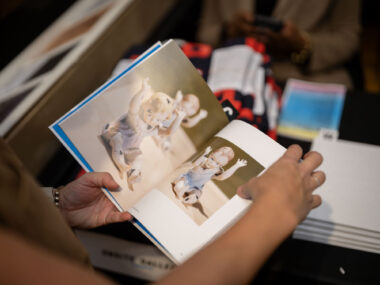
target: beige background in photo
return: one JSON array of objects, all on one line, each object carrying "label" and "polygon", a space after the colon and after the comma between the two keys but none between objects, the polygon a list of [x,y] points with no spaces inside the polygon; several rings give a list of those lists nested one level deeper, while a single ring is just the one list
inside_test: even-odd
[{"label": "beige background in photo", "polygon": [[231,147],[234,151],[235,155],[233,160],[229,164],[224,167],[224,169],[227,169],[237,161],[237,159],[244,159],[248,162],[247,166],[239,168],[232,177],[224,181],[219,181],[215,180],[215,183],[220,189],[228,198],[232,198],[236,193],[237,188],[241,185],[248,182],[251,178],[256,176],[265,169],[260,163],[259,163],[242,150],[227,140],[219,137],[216,137],[211,140],[210,144],[215,151],[218,147],[227,146]]}]

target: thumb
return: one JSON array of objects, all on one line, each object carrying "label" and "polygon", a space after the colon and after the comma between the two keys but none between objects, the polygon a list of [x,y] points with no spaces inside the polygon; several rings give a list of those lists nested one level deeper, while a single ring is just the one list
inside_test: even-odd
[{"label": "thumb", "polygon": [[132,216],[129,212],[121,212],[115,211],[111,213],[110,212],[110,216],[109,214],[106,219],[105,224],[115,223],[128,221],[132,220],[133,217]]},{"label": "thumb", "polygon": [[109,173],[104,173],[103,183],[104,187],[105,187],[110,190],[115,190],[120,187],[120,186]]}]

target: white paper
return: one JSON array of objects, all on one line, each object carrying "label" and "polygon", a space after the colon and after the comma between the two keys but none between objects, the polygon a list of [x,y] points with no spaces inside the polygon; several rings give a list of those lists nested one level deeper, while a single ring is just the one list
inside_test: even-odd
[{"label": "white paper", "polygon": [[380,186],[378,180],[380,165],[380,147],[376,146],[340,140],[334,141],[327,140],[323,137],[319,137],[313,142],[312,149],[320,152],[324,156],[324,161],[320,168],[326,173],[327,179],[324,185],[323,185],[314,193],[322,195],[323,202],[321,206],[310,213],[309,217],[320,220],[343,225],[350,226],[373,231],[380,231],[380,213],[379,209],[380,201]]}]

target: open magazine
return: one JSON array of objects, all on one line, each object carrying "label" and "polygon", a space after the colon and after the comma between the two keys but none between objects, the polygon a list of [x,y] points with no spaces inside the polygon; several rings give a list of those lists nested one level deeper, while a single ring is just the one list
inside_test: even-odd
[{"label": "open magazine", "polygon": [[163,44],[157,43],[139,57],[126,69],[103,85],[49,127],[86,171],[108,171],[120,185],[119,191],[103,191],[120,211],[129,211],[134,217],[134,224],[174,262],[181,263],[232,225],[249,206],[250,202],[235,195],[237,187],[263,171],[282,155],[285,149],[253,126],[238,120],[230,122],[225,114],[232,110],[223,109],[201,76],[174,41],[170,40]]}]

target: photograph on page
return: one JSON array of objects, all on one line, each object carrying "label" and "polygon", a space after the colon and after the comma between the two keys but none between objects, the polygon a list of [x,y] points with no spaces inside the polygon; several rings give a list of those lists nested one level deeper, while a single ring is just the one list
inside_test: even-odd
[{"label": "photograph on page", "polygon": [[168,178],[161,182],[156,188],[162,192],[168,197],[197,224],[200,225],[209,218],[235,195],[238,187],[247,182],[253,177],[258,175],[264,168],[261,164],[248,155],[242,150],[227,140],[219,137],[215,137],[207,143],[203,149],[170,174]]},{"label": "photograph on page", "polygon": [[72,113],[59,124],[65,134],[81,155],[94,171],[108,171],[121,186],[120,191],[111,193],[123,210],[129,208],[158,182],[168,175],[184,161],[196,152],[197,148],[220,129],[227,120],[219,104],[197,71],[182,53],[173,41],[162,47],[122,76],[111,79],[112,83],[83,104],[79,104]]}]

